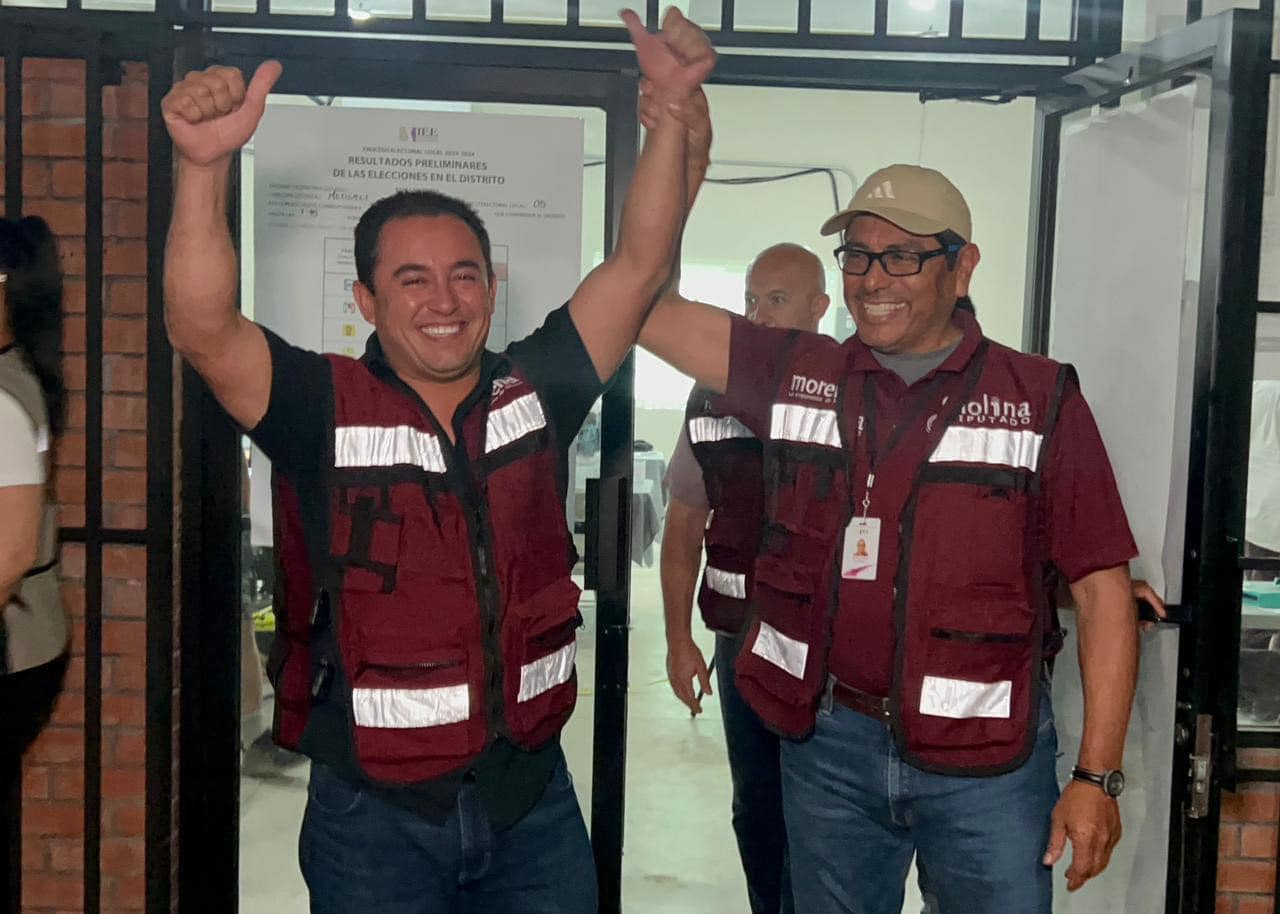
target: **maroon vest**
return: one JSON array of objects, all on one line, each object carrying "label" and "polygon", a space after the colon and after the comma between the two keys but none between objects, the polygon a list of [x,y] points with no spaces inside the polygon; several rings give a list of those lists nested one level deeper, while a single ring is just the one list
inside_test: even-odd
[{"label": "maroon vest", "polygon": [[686,425],[691,448],[701,468],[711,514],[704,538],[707,559],[697,601],[707,627],[721,634],[736,635],[743,630],[748,616],[754,564],[763,516],[762,444],[755,434],[729,412],[724,398],[699,387],[691,394],[686,411]]},{"label": "maroon vest", "polygon": [[330,534],[325,549],[308,550],[296,491],[279,473],[274,480],[279,577],[275,657],[276,739],[288,748],[298,746],[314,702],[344,703],[357,762],[371,780],[400,784],[428,781],[471,762],[496,734],[533,749],[555,736],[568,718],[576,701],[575,655],[579,589],[570,578],[572,548],[558,484],[560,454],[539,395],[518,372],[494,379],[488,396],[480,397],[463,418],[456,450],[410,390],[377,377],[362,361],[332,356],[335,432],[324,484]]},{"label": "maroon vest", "polygon": [[[850,347],[836,347],[819,337],[801,336],[792,347],[772,409],[765,461],[767,524],[756,566],[754,601],[756,615],[737,663],[737,686],[765,721],[784,734],[800,737],[811,730],[828,681],[833,622],[839,608],[873,598],[893,601],[896,650],[890,699],[891,723],[900,754],[913,766],[942,773],[988,776],[1022,765],[1034,745],[1044,656],[1052,651],[1053,611],[1048,599],[1048,534],[1041,488],[1042,469],[1070,368],[983,340],[963,372],[942,372],[914,387],[923,408],[905,418],[898,446],[876,466],[872,515],[881,519],[884,530],[875,582],[841,577],[845,531],[860,505],[872,464],[874,381],[869,372],[852,371]],[[900,505],[886,503],[885,489],[905,493]],[[898,542],[898,549],[884,550],[886,540]]]}]

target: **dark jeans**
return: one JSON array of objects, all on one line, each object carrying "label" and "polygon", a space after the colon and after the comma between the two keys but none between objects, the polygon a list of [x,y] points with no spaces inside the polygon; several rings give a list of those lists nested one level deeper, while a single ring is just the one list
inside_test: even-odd
[{"label": "dark jeans", "polygon": [[312,914],[506,914],[593,914],[598,909],[594,862],[586,828],[563,757],[541,799],[531,812],[508,829],[494,833],[472,784],[464,784],[455,809],[443,823],[435,824],[418,814],[387,802],[314,762],[300,841],[300,865],[309,890]]},{"label": "dark jeans", "polygon": [[901,760],[886,724],[839,705],[820,713],[814,735],[805,742],[782,744],[783,787],[796,907],[803,914],[901,914],[904,886],[913,853],[917,854],[922,881],[936,898],[934,910],[949,914],[1050,914],[1052,899],[1051,869],[1040,864],[1048,840],[1051,814],[1058,796],[1055,768],[1057,740],[1046,692],[1034,751],[1028,761],[1015,771],[995,777],[958,777],[924,773]]},{"label": "dark jeans", "polygon": [[715,650],[717,683],[733,787],[732,822],[746,879],[751,914],[789,914],[793,912],[783,811],[779,749],[780,739],[763,725],[738,692],[734,683],[734,662],[743,638],[717,635]]},{"label": "dark jeans", "polygon": [[0,766],[7,764],[16,765],[27,749],[47,723],[62,687],[69,659],[65,654],[51,662],[24,671],[0,675]]}]

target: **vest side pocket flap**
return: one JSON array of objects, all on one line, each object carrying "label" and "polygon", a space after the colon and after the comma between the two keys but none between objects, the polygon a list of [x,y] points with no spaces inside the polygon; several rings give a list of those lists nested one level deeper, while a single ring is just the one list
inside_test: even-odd
[{"label": "vest side pocket flap", "polygon": [[757,587],[762,585],[792,596],[811,598],[816,582],[815,573],[800,567],[793,561],[767,555],[762,555],[756,559],[755,570],[755,583]]},{"label": "vest side pocket flap", "polygon": [[578,618],[578,607],[582,591],[570,576],[565,576],[542,588],[527,598],[509,606],[507,610],[527,621],[526,633],[531,636],[542,635],[565,624],[569,620]]}]

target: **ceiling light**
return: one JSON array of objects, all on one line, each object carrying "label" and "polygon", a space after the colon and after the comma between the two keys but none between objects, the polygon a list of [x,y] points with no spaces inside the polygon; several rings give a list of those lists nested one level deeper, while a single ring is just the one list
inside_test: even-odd
[{"label": "ceiling light", "polygon": [[[367,22],[373,19],[373,14],[362,8],[349,9],[349,17],[354,22]],[[911,1],[916,3],[916,0]]]}]

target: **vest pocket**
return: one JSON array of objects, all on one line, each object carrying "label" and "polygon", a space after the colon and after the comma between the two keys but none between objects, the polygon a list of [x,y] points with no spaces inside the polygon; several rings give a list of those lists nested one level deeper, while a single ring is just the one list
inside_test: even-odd
[{"label": "vest pocket", "polygon": [[485,729],[482,705],[472,685],[474,659],[463,647],[416,650],[407,647],[381,648],[356,645],[351,658],[351,706],[357,756],[367,773],[376,779],[397,782],[413,782],[437,775],[466,759],[483,746]]},{"label": "vest pocket", "polygon": [[839,463],[825,452],[810,459],[780,454],[767,470],[772,476],[766,479],[767,502],[765,511],[770,521],[790,531],[829,541],[837,534],[848,504],[848,481],[842,462],[844,457],[838,454]]},{"label": "vest pocket", "polygon": [[566,576],[543,588],[523,602],[508,606],[502,628],[505,715],[513,740],[528,748],[537,747],[553,737],[568,719],[576,703],[576,633],[583,623],[578,607],[581,591],[571,578]]},{"label": "vest pocket", "polygon": [[989,585],[1026,586],[1026,535],[1029,500],[1025,493],[998,486],[962,483],[931,483],[921,487],[912,534],[912,556],[934,557],[928,573],[931,578],[949,584],[967,587]]},{"label": "vest pocket", "polygon": [[331,513],[331,556],[343,572],[343,590],[388,593],[395,591],[401,545],[402,517],[391,510],[388,488],[375,486],[348,486],[334,490],[334,509]]}]

